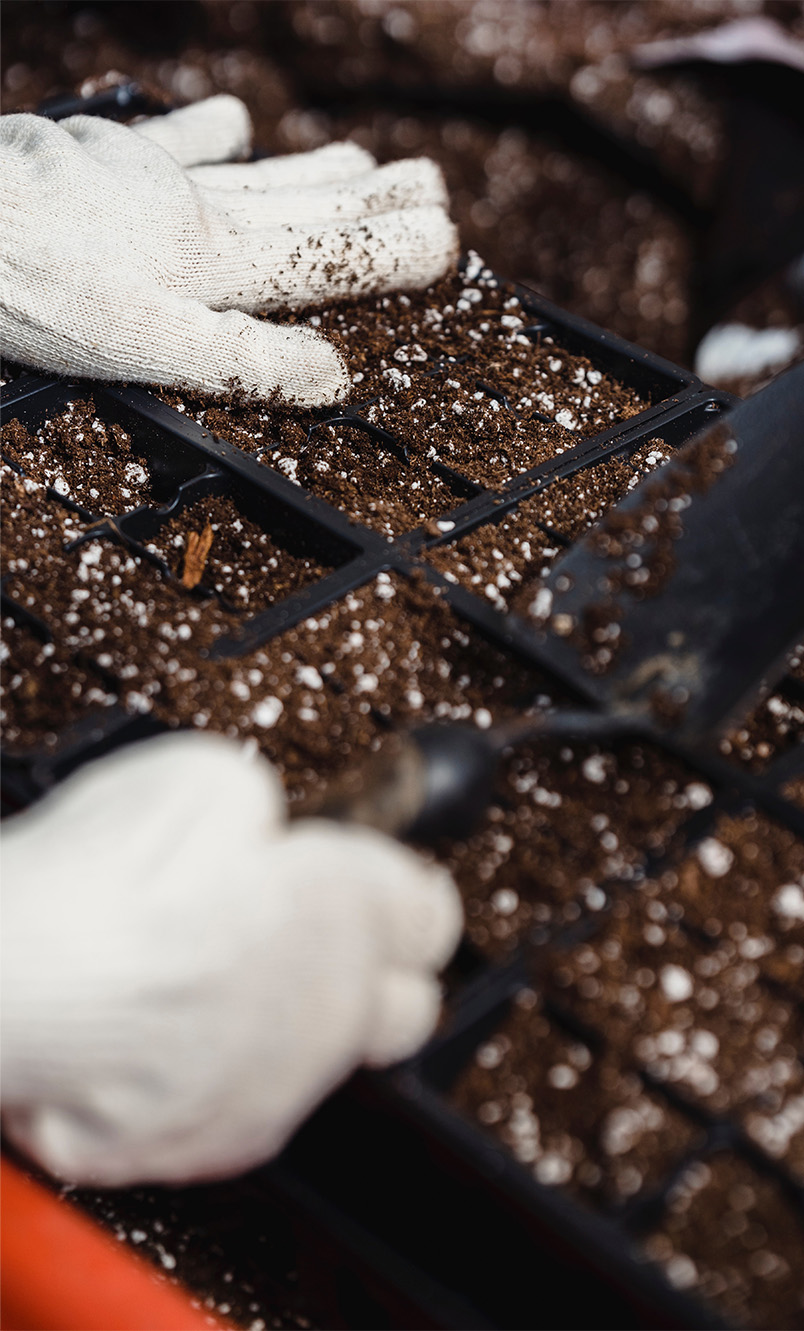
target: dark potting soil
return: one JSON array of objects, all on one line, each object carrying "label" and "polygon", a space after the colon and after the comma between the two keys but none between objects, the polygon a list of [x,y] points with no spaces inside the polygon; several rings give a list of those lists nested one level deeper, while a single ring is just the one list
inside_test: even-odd
[{"label": "dark potting soil", "polygon": [[116,694],[110,691],[98,672],[74,659],[73,655],[54,643],[43,643],[27,629],[7,618],[2,622],[0,705],[0,721],[6,753],[41,747],[55,748],[63,732],[71,727],[87,710],[107,707],[116,701]]},{"label": "dark potting soil", "polygon": [[500,800],[490,807],[477,833],[442,849],[464,899],[467,933],[479,951],[497,960],[530,937],[542,943],[560,927],[604,909],[611,886],[640,878],[648,856],[668,850],[680,825],[712,799],[709,787],[677,762],[644,744],[628,744],[604,751],[592,744],[522,747],[503,763],[499,783]]},{"label": "dark potting soil", "polygon": [[775,690],[757,705],[748,717],[725,735],[720,744],[721,752],[758,772],[764,771],[771,762],[797,745],[804,743],[804,705]]},{"label": "dark potting soil", "polygon": [[664,1217],[644,1243],[648,1255],[661,1264],[670,1282],[678,1288],[693,1291],[718,1306],[734,1325],[756,1328],[800,1326],[804,1315],[804,1290],[801,1283],[801,1258],[802,1231],[799,1216],[780,1191],[778,1183],[731,1152],[724,1151],[692,1163],[672,1189]]},{"label": "dark potting soil", "polygon": [[46,495],[44,485],[27,477],[23,477],[7,463],[0,463],[0,521],[2,525],[4,590],[21,604],[31,606],[29,595],[46,567],[61,566],[63,547],[83,532],[85,524],[65,507]]},{"label": "dark potting soil", "polygon": [[[235,500],[225,495],[200,499],[165,523],[156,536],[146,542],[147,548],[164,559],[173,573],[189,587],[200,585],[217,591],[233,609],[255,612],[288,596],[322,577],[331,570],[309,553],[303,553],[304,540],[287,533],[285,542],[276,539],[239,509]],[[209,545],[207,553],[193,566],[191,537],[202,536],[208,529]]]},{"label": "dark potting soil", "polygon": [[596,1207],[620,1203],[660,1184],[702,1133],[658,1095],[647,1090],[641,1078],[612,1055],[601,1055],[562,1028],[545,1010],[534,991],[525,988],[516,996],[510,1012],[491,1037],[476,1052],[449,1095],[454,1105],[497,1137],[541,1184],[561,1187]]},{"label": "dark potting soil", "polygon": [[296,646],[300,655],[351,696],[362,697],[378,715],[398,726],[436,720],[470,722],[485,728],[518,705],[525,705],[546,692],[543,679],[532,669],[503,654],[453,613],[438,590],[422,577],[411,580],[395,574],[381,573],[374,583],[353,592],[278,640]]},{"label": "dark potting soil", "polygon": [[804,776],[799,776],[787,782],[784,786],[782,792],[787,799],[794,803],[804,807]]},{"label": "dark potting soil", "polygon": [[526,500],[510,511],[499,522],[483,524],[455,542],[430,548],[423,557],[448,579],[489,600],[498,609],[503,610],[513,601],[524,580],[530,587],[534,579],[545,574],[562,549],[555,539],[540,529],[531,515],[531,501]]},{"label": "dark potting soil", "polygon": [[11,420],[0,429],[0,445],[5,456],[18,465],[24,473],[92,512],[101,515],[118,515],[150,502],[150,476],[144,462],[133,454],[129,435],[117,424],[104,421],[96,412],[93,398],[69,403],[65,410],[47,421],[32,434],[17,420]]},{"label": "dark potting soil", "polygon": [[234,394],[213,397],[186,389],[158,387],[153,390],[170,406],[182,414],[186,414],[207,430],[246,452],[259,454],[284,443],[292,457],[306,446],[309,428],[319,420],[321,413],[283,406],[277,403],[251,403]]},{"label": "dark potting soil", "polygon": [[725,935],[707,944],[677,921],[682,907],[673,899],[663,899],[659,887],[648,884],[644,890],[617,900],[595,936],[549,958],[545,975],[547,992],[624,1056],[713,1113],[741,1117],[764,1108],[767,1092],[800,1091],[804,1082],[799,1055],[804,1028],[799,999],[767,983],[762,973],[756,940]]},{"label": "dark potting soil", "polygon": [[312,431],[309,443],[297,457],[268,455],[272,465],[308,490],[347,513],[350,518],[391,538],[450,511],[461,503],[464,495],[431,469],[425,460],[414,454],[407,462],[398,448],[386,445],[365,430],[347,423],[321,426]]},{"label": "dark potting soil", "polygon": [[[545,490],[520,503],[497,522],[482,525],[456,541],[429,549],[423,557],[449,579],[486,598],[499,609],[512,608],[526,614],[534,595],[534,580],[544,575],[562,552],[563,545],[551,533],[575,539],[645,476],[669,458],[670,450],[658,439],[643,445],[631,455],[614,457],[550,485]],[[526,592],[520,604],[519,594],[524,585]]]},{"label": "dark potting soil", "polygon": [[730,939],[740,944],[746,957],[757,963],[761,972],[795,990],[804,967],[804,845],[793,832],[755,810],[738,816],[720,816],[712,832],[679,864],[666,870],[659,881],[660,899],[681,909],[685,920],[711,940]]},{"label": "dark potting soil", "polygon": [[192,1303],[217,1318],[251,1331],[304,1331],[324,1323],[316,1319],[318,1299],[314,1288],[307,1289],[299,1276],[297,1241],[287,1216],[266,1197],[259,1198],[259,1220],[254,1220],[255,1198],[247,1187],[243,1196],[236,1183],[213,1183],[184,1188],[77,1189],[66,1194],[120,1240],[151,1261],[164,1279],[189,1291]]},{"label": "dark potting soil", "polygon": [[528,317],[518,298],[473,256],[464,274],[453,273],[426,293],[369,298],[315,313],[285,315],[292,322],[304,319],[336,336],[347,358],[353,381],[352,400],[365,420],[390,435],[408,459],[355,423],[320,424],[339,410],[288,414],[287,409],[159,390],[164,399],[237,446],[259,454],[260,459],[368,525],[393,534],[449,512],[468,492],[456,491],[432,470],[432,463],[443,463],[477,485],[495,488],[524,471],[566,450],[581,438],[631,417],[649,404],[634,392],[540,334],[526,335]]}]

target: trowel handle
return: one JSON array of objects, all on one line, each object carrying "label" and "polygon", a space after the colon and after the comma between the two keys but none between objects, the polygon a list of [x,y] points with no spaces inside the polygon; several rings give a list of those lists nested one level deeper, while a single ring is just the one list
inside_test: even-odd
[{"label": "trowel handle", "polygon": [[470,833],[493,796],[499,748],[492,733],[470,727],[443,724],[390,735],[377,756],[330,786],[319,800],[308,802],[298,809],[299,816],[314,816],[367,825],[399,838],[408,838],[427,844],[443,837],[463,837]]},{"label": "trowel handle", "polygon": [[431,724],[411,731],[391,734],[374,759],[350,772],[326,790],[320,800],[305,803],[293,811],[300,816],[317,816],[374,827],[388,834],[430,844],[443,837],[464,838],[472,832],[493,797],[499,758],[506,748],[543,737],[591,739],[619,735],[628,727],[621,717],[590,712],[558,711],[533,717],[519,717],[486,730],[454,724]]}]

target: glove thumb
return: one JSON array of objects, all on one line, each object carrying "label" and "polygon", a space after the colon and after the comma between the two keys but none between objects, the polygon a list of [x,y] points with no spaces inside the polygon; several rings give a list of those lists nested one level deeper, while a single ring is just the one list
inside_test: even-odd
[{"label": "glove thumb", "polygon": [[251,150],[252,128],[249,113],[243,102],[230,94],[220,94],[161,116],[152,117],[132,127],[136,133],[165,149],[181,167],[186,167],[225,162],[245,158]]}]

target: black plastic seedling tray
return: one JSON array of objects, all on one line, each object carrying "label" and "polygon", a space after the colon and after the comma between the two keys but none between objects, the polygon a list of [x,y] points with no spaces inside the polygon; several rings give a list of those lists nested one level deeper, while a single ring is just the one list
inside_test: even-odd
[{"label": "black plastic seedling tray", "polygon": [[[331,1324],[389,1326],[725,1326],[715,1310],[676,1290],[639,1255],[638,1237],[664,1205],[671,1180],[618,1212],[594,1214],[559,1192],[539,1184],[500,1145],[450,1107],[448,1090],[479,1044],[502,1021],[513,994],[523,983],[538,984],[539,962],[526,949],[495,965],[464,944],[452,972],[447,1024],[417,1059],[391,1073],[363,1076],[327,1103],[300,1133],[279,1163],[251,1176],[252,1196],[282,1196],[333,1242]],[[127,547],[174,576],[147,546],[170,519],[202,496],[227,495],[278,543],[291,543],[321,557],[331,572],[286,599],[240,617],[237,630],[214,648],[216,656],[233,658],[264,644],[387,571],[436,583],[465,629],[572,693],[521,621],[435,571],[427,552],[515,511],[523,501],[605,458],[624,457],[656,438],[675,449],[729,408],[733,399],[702,386],[695,376],[555,308],[533,292],[519,288],[533,339],[549,337],[638,392],[648,404],[639,415],[621,421],[492,490],[435,463],[456,502],[433,523],[388,540],[312,495],[261,461],[211,433],[146,390],[20,375],[6,387],[2,415],[35,430],[72,400],[92,395],[100,418],[122,425],[151,474],[153,499],[146,507],[111,513],[79,508],[50,490],[50,499],[73,509],[88,529],[73,545],[97,538]],[[118,704],[87,715],[47,749],[6,754],[3,776],[4,807],[23,808],[83,762],[165,727]],[[707,834],[718,812],[756,805],[804,837],[804,813],[784,799],[780,788],[804,768],[801,751],[785,754],[760,777],[722,759],[711,736],[696,747],[664,746],[710,783],[715,800],[686,825],[690,843]],[[780,1166],[762,1155],[736,1124],[681,1106],[702,1128],[699,1156],[726,1145],[772,1175],[803,1214],[804,1196]],[[307,444],[321,425],[346,420],[405,463],[405,437],[386,435],[365,418],[365,402],[340,413],[322,411]],[[4,594],[2,611],[46,642],[51,628]],[[535,949],[542,956],[568,941],[560,928]],[[609,902],[630,889],[626,881],[606,885]],[[594,920],[581,916],[582,928],[597,929],[605,913]],[[510,407],[491,382],[478,386]],[[802,686],[791,679],[781,686],[798,698]],[[216,595],[202,584],[187,596]]]},{"label": "black plastic seedling tray", "polygon": [[[360,1263],[337,1280],[351,1282],[352,1324],[360,1324],[358,1289],[370,1288],[385,1307],[386,1324],[485,1325],[532,1324],[549,1307],[549,1325],[580,1325],[595,1306],[599,1325],[723,1326],[715,1312],[671,1288],[658,1271],[639,1258],[636,1241],[647,1216],[655,1214],[671,1181],[635,1206],[613,1216],[593,1215],[563,1195],[538,1184],[497,1144],[451,1109],[444,1093],[473,1051],[502,1018],[513,991],[534,977],[520,954],[504,965],[492,965],[465,945],[450,1004],[450,1025],[417,1059],[399,1071],[362,1079],[328,1104],[301,1134],[278,1167],[260,1172],[261,1186],[305,1198],[311,1215],[318,1203],[335,1228],[374,1234]],[[91,391],[100,417],[123,425],[153,478],[154,504],[127,513],[103,514],[80,510],[95,538],[99,533],[155,559],[143,546],[171,516],[201,495],[231,493],[256,521],[277,536],[290,532],[327,556],[335,571],[297,595],[243,620],[242,632],[222,648],[234,655],[261,644],[389,569],[404,577],[420,574],[441,585],[451,607],[472,631],[550,674],[531,635],[519,621],[444,578],[426,563],[427,550],[513,511],[525,499],[603,458],[628,455],[650,439],[677,447],[730,406],[730,399],[692,383],[655,408],[567,451],[496,491],[481,491],[444,518],[454,526],[436,536],[423,529],[389,541],[355,523],[260,462],[213,435],[143,390],[21,378],[12,384],[2,411],[34,429],[68,402]],[[10,754],[3,779],[8,807],[21,807],[86,759],[159,729],[147,716],[131,716],[119,705],[84,719],[53,752]],[[787,754],[761,778],[728,764],[710,747],[682,755],[716,789],[713,805],[690,821],[689,836],[701,838],[721,809],[754,803],[804,833],[804,814],[782,799],[778,787],[802,767],[799,754]],[[728,1144],[755,1160],[759,1152],[731,1122],[701,1120],[705,1134],[700,1153]],[[407,1305],[393,1295],[376,1253],[396,1252],[408,1286]],[[49,627],[6,600],[3,609],[45,638]],[[590,335],[581,348],[594,362],[598,350]],[[763,1167],[784,1175],[778,1166],[764,1160]],[[538,1292],[527,1273],[538,1270]]]}]

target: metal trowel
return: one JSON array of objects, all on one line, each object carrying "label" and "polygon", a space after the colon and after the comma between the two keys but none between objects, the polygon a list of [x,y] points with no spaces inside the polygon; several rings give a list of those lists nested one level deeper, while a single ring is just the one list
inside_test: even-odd
[{"label": "metal trowel", "polygon": [[469,833],[493,794],[499,757],[510,747],[542,737],[606,738],[667,733],[695,743],[714,734],[751,702],[764,678],[804,629],[804,364],[793,369],[690,441],[664,466],[644,479],[535,589],[527,623],[520,623],[520,637],[538,647],[538,656],[590,704],[586,707],[518,717],[485,730],[469,726],[434,724],[391,735],[376,759],[332,785],[315,807],[308,803],[297,811],[358,822],[422,842]]}]

